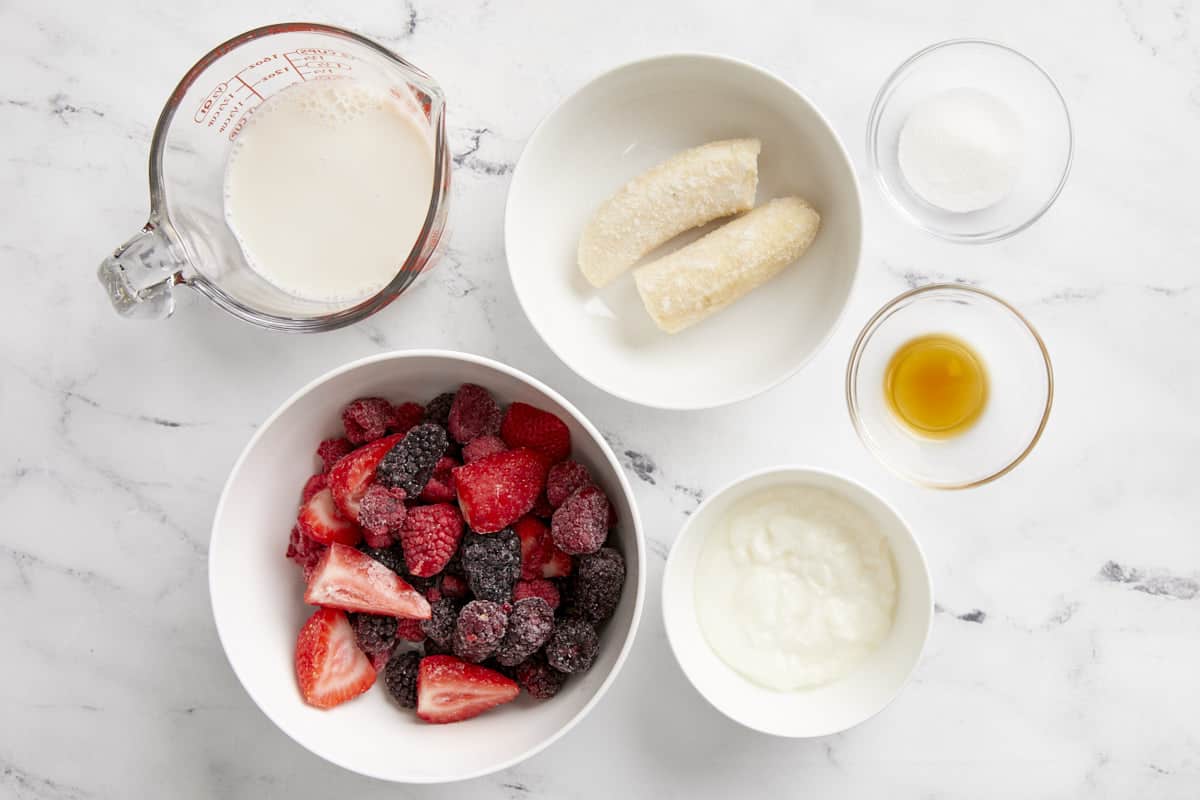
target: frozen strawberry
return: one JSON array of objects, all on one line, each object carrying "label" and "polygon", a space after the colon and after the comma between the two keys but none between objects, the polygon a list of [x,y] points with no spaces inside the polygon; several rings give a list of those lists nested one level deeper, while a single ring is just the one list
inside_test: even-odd
[{"label": "frozen strawberry", "polygon": [[329,474],[328,483],[337,506],[348,519],[357,519],[361,499],[374,479],[377,466],[386,454],[399,442],[404,438],[404,434],[396,434],[373,442],[352,452],[341,459],[334,465]]},{"label": "frozen strawberry", "polygon": [[421,642],[426,638],[420,620],[414,619],[398,619],[395,634],[395,638],[400,640],[412,642]]},{"label": "frozen strawberry", "polygon": [[566,460],[555,464],[548,470],[546,494],[550,505],[554,508],[558,507],[574,492],[578,489],[593,482],[590,473],[584,465],[574,461]]},{"label": "frozen strawberry", "polygon": [[417,715],[428,723],[450,723],[472,718],[490,709],[515,699],[519,692],[519,687],[514,681],[493,670],[446,655],[435,655],[421,659],[417,680]]},{"label": "frozen strawberry", "polygon": [[425,598],[394,572],[378,561],[354,548],[334,543],[327,550],[318,564],[309,582],[304,598],[306,603],[337,609],[406,618],[425,619],[430,618],[430,607]]},{"label": "frozen strawberry", "polygon": [[390,429],[396,433],[404,433],[423,421],[425,410],[420,404],[413,402],[406,402],[393,407],[393,423]]},{"label": "frozen strawberry", "polygon": [[286,557],[301,567],[306,581],[309,578],[327,547],[305,535],[297,524],[292,530],[286,553]]},{"label": "frozen strawberry", "polygon": [[463,445],[462,452],[464,463],[471,463],[494,453],[509,449],[502,439],[496,436],[480,436]]},{"label": "frozen strawberry", "polygon": [[489,392],[482,387],[474,384],[463,384],[456,393],[448,415],[447,429],[454,440],[461,444],[465,444],[480,436],[497,434],[500,429],[501,411]]},{"label": "frozen strawberry", "polygon": [[589,485],[575,490],[555,512],[551,524],[551,534],[556,545],[564,552],[575,555],[597,551],[605,541],[610,523],[611,508],[606,496],[597,486]]},{"label": "frozen strawberry", "polygon": [[386,399],[377,397],[355,399],[345,407],[342,413],[343,424],[347,438],[352,444],[360,445],[382,437],[396,424],[394,408]]},{"label": "frozen strawberry", "polygon": [[564,422],[555,415],[525,403],[514,402],[509,407],[503,418],[500,433],[502,439],[510,448],[527,447],[544,455],[551,464],[569,457],[571,449],[569,430]]},{"label": "frozen strawberry", "polygon": [[315,494],[328,486],[326,475],[322,473],[318,473],[311,476],[306,482],[302,490],[302,504],[309,502]]},{"label": "frozen strawberry", "polygon": [[572,571],[572,561],[569,555],[560,550],[554,543],[550,529],[544,522],[532,516],[525,516],[512,527],[521,542],[521,579],[526,580],[566,576]]},{"label": "frozen strawberry", "polygon": [[347,438],[330,438],[321,442],[316,452],[322,463],[322,471],[327,474],[335,463],[353,450],[354,446]]},{"label": "frozen strawberry", "polygon": [[523,580],[516,582],[513,591],[513,599],[514,603],[519,600],[534,597],[543,599],[552,610],[560,605],[560,593],[556,586],[551,581],[543,579]]},{"label": "frozen strawberry", "polygon": [[456,488],[452,470],[460,465],[458,461],[449,456],[443,456],[437,462],[429,479],[420,495],[421,500],[428,503],[454,502],[457,497]]},{"label": "frozen strawberry", "polygon": [[400,488],[387,488],[378,484],[371,484],[360,501],[358,521],[362,528],[367,545],[373,548],[387,548],[399,539],[399,534],[407,515],[407,508],[404,501],[408,498],[406,492]]},{"label": "frozen strawberry", "polygon": [[400,535],[402,546],[409,571],[414,575],[421,577],[433,576],[443,569],[457,550],[463,536],[463,520],[457,508],[447,502],[417,507],[410,508]]},{"label": "frozen strawberry", "polygon": [[305,702],[319,708],[330,708],[358,696],[368,690],[375,683],[376,673],[368,658],[356,645],[354,631],[345,613],[329,608],[317,609],[302,628],[297,639],[295,655],[295,667],[298,684]]},{"label": "frozen strawberry", "polygon": [[324,488],[317,492],[305,503],[300,507],[297,524],[302,533],[312,539],[323,544],[338,543],[346,545],[355,545],[362,539],[362,531],[356,523],[343,517],[335,505],[330,488]]},{"label": "frozen strawberry", "polygon": [[494,454],[453,470],[461,509],[468,525],[477,532],[488,533],[501,530],[530,511],[544,486],[547,467],[542,458],[529,449],[521,448]]}]

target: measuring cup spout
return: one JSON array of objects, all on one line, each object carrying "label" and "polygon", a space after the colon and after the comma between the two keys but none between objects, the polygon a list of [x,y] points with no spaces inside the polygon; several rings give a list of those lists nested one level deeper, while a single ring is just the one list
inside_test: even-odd
[{"label": "measuring cup spout", "polygon": [[175,285],[185,282],[183,275],[184,260],[179,246],[169,235],[168,228],[152,219],[142,230],[120,246],[98,268],[98,278],[104,287],[115,310],[124,317],[143,319],[166,319],[174,310],[173,290]]}]

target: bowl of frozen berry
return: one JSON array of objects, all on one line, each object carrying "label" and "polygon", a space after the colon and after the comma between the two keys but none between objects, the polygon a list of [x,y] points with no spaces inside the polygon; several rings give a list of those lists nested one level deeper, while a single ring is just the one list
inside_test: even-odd
[{"label": "bowl of frozen berry", "polygon": [[344,768],[389,781],[432,783],[476,777],[513,765],[546,747],[575,725],[598,702],[619,671],[635,636],[644,590],[642,533],[630,486],[604,437],[570,403],[534,378],[483,357],[446,351],[406,351],[365,358],[326,374],[294,394],[257,430],[232,470],[215,514],[209,557],[210,590],[217,631],[232,668],[254,702],[281,730],[312,752]]}]

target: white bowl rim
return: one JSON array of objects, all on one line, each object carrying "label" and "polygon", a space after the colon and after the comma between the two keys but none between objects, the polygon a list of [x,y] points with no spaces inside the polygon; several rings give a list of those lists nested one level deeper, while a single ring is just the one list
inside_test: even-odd
[{"label": "white bowl rim", "polygon": [[[733,479],[706,497],[688,517],[673,541],[665,563],[661,605],[666,636],[675,660],[691,685],[712,707],[734,722],[748,729],[768,735],[796,739],[814,739],[835,735],[868,722],[888,708],[902,693],[912,680],[924,656],[932,630],[934,614],[934,600],[932,579],[924,552],[910,525],[894,506],[861,482],[846,475],[829,469],[803,464],[780,464],[759,469]],[[679,655],[671,625],[667,616],[667,576],[672,571],[673,560],[677,558],[678,545],[688,533],[693,523],[709,505],[719,497],[743,484],[759,477],[783,473],[805,473],[827,477],[856,487],[877,500],[895,516],[914,547],[921,567],[921,575],[930,599],[921,644],[912,668],[887,701],[870,714],[851,725],[841,729],[810,735],[790,735],[764,729],[731,715],[711,701],[706,693],[696,684],[689,669]]]},{"label": "white bowl rim", "polygon": [[[597,705],[621,671],[634,643],[643,609],[646,568],[644,532],[632,488],[624,471],[608,443],[596,427],[566,398],[536,378],[498,361],[471,353],[441,349],[412,349],[390,351],[359,358],[321,374],[290,395],[256,430],[240,453],[224,485],[213,516],[207,563],[211,613],[223,653],[243,689],[258,709],[286,736],[317,757],[351,772],[390,782],[417,784],[446,784],[482,777],[512,767],[535,755],[556,742],[579,723]],[[216,612],[212,562],[217,536],[217,521],[221,519],[229,492],[245,461],[266,430],[293,404],[318,386],[360,367],[379,362],[423,358],[444,358],[471,363],[496,370],[525,383],[547,396],[569,411],[600,447],[616,475],[622,491],[627,497],[634,527],[634,538],[639,568],[631,622],[620,651],[610,671],[593,695],[567,723],[540,743],[513,757],[489,767],[444,780],[426,777],[400,779],[372,771],[366,771],[316,751],[298,739],[263,707],[229,655]]]},{"label": "white bowl rim", "polygon": [[[746,60],[722,54],[699,51],[677,51],[624,62],[601,72],[580,85],[543,116],[528,137],[514,168],[505,203],[504,236],[506,266],[519,306],[539,337],[561,362],[588,383],[622,400],[649,408],[683,411],[703,410],[728,406],[765,394],[792,378],[823,350],[843,323],[860,276],[866,223],[858,177],[846,146],[830,121],[805,94],[777,74]],[[564,107],[583,91],[621,71],[640,68],[659,62],[686,60],[710,61],[746,69],[769,81],[777,83],[810,109],[831,135],[844,166],[852,178],[850,192],[859,221],[856,254],[850,267],[852,272],[845,300],[828,330],[805,357],[770,381],[721,400],[672,404],[643,400],[596,381],[580,372],[559,351],[546,335],[530,313],[512,272],[512,261],[508,253],[510,236],[512,188],[520,175],[522,164],[547,127]]]}]

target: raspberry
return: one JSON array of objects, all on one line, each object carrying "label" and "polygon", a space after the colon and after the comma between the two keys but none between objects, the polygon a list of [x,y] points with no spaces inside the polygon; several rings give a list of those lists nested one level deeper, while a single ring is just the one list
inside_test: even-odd
[{"label": "raspberry", "polygon": [[406,402],[393,407],[393,420],[392,430],[396,433],[404,433],[424,421],[425,409],[416,402]]},{"label": "raspberry", "polygon": [[431,422],[446,427],[448,423],[449,414],[455,397],[455,393],[449,392],[440,394],[434,398],[425,407],[423,422]]},{"label": "raspberry", "polygon": [[322,470],[326,473],[332,468],[333,464],[352,451],[354,447],[347,438],[330,438],[321,442],[317,450],[317,455],[322,461],[323,465]]},{"label": "raspberry", "polygon": [[553,465],[549,470],[547,477],[546,495],[550,505],[555,508],[559,507],[568,497],[578,489],[593,482],[589,472],[586,467],[578,462],[567,460]]},{"label": "raspberry", "polygon": [[548,664],[559,672],[571,673],[584,672],[592,666],[598,651],[598,635],[594,627],[586,620],[569,618],[559,621],[545,646],[545,653]]},{"label": "raspberry", "polygon": [[603,492],[593,484],[578,489],[567,498],[554,513],[551,525],[551,534],[555,543],[562,551],[573,555],[594,552],[601,547],[607,536],[610,511],[609,501]]},{"label": "raspberry", "polygon": [[597,624],[611,617],[620,599],[626,572],[625,562],[620,553],[611,547],[604,547],[594,553],[577,557],[575,573],[567,592],[567,608],[569,613]]},{"label": "raspberry", "polygon": [[559,671],[549,666],[543,656],[536,654],[515,667],[515,679],[522,688],[532,697],[539,700],[545,700],[555,696],[568,677],[565,673]]},{"label": "raspberry", "polygon": [[429,503],[447,503],[454,502],[457,497],[456,486],[452,470],[461,464],[450,456],[443,456],[436,464],[432,474],[421,493],[420,500]]},{"label": "raspberry", "polygon": [[487,435],[475,438],[463,446],[462,454],[464,463],[470,463],[497,452],[509,449],[503,440],[496,436]]},{"label": "raspberry", "polygon": [[470,531],[464,538],[462,549],[462,563],[470,589],[477,598],[497,602],[506,602],[511,598],[512,588],[520,573],[521,565],[520,541],[512,531],[506,530],[484,536]]},{"label": "raspberry", "polygon": [[294,562],[302,568],[305,579],[309,578],[326,549],[327,545],[322,544],[304,535],[298,526],[294,526],[292,530],[286,553],[286,557]]},{"label": "raspberry", "polygon": [[459,613],[452,643],[454,654],[467,661],[478,663],[484,660],[494,653],[504,637],[508,621],[508,616],[500,604],[484,600],[475,600],[466,604]]},{"label": "raspberry", "polygon": [[397,655],[389,661],[384,672],[384,682],[388,692],[402,708],[415,708],[417,697],[417,677],[419,665],[421,658],[415,651],[408,651]]},{"label": "raspberry", "polygon": [[437,425],[423,424],[411,429],[382,459],[375,470],[378,482],[386,486],[403,488],[410,497],[417,497],[421,493],[446,449],[447,443],[445,431]]},{"label": "raspberry", "polygon": [[456,507],[446,502],[432,505],[416,506],[409,510],[400,534],[406,565],[414,576],[431,577],[442,571],[459,547],[463,532],[463,520]]},{"label": "raspberry", "polygon": [[393,617],[362,613],[349,614],[357,645],[368,657],[377,671],[387,661],[395,644],[396,632],[396,621]]},{"label": "raspberry", "polygon": [[404,502],[407,497],[405,490],[400,488],[389,489],[378,484],[371,484],[360,502],[358,521],[363,528],[367,544],[372,547],[387,547],[394,543],[405,521],[407,510]]},{"label": "raspberry", "polygon": [[447,574],[443,573],[441,577],[439,587],[441,595],[453,599],[465,599],[469,592],[469,589],[465,578],[454,574]]},{"label": "raspberry", "polygon": [[514,602],[529,598],[539,598],[543,600],[553,609],[557,608],[560,603],[560,594],[558,589],[550,580],[540,579],[520,580],[514,585],[513,596]]},{"label": "raspberry", "polygon": [[443,598],[443,593],[438,585],[434,585],[429,587],[424,593],[428,602],[433,603]]},{"label": "raspberry", "polygon": [[360,445],[382,437],[395,423],[393,407],[386,399],[377,397],[355,399],[343,409],[342,416],[346,437],[352,444]]},{"label": "raspberry", "polygon": [[503,666],[514,666],[522,662],[544,645],[555,628],[553,608],[541,597],[531,597],[516,601],[508,617],[507,629],[497,649],[496,660]]},{"label": "raspberry", "polygon": [[426,644],[427,654],[429,641],[446,648],[450,644],[454,634],[458,613],[458,605],[453,601],[445,598],[431,604],[431,619],[421,621],[421,627],[428,640]]},{"label": "raspberry", "polygon": [[548,464],[557,462],[568,457],[571,451],[570,435],[569,430],[563,421],[553,414],[525,403],[514,402],[509,407],[503,418],[500,430],[503,441],[510,447],[527,447],[540,453],[546,457]]},{"label": "raspberry", "polygon": [[311,476],[306,482],[302,490],[302,504],[306,504],[316,494],[327,486],[327,481],[325,473],[319,473]]},{"label": "raspberry", "polygon": [[484,388],[474,384],[462,384],[455,396],[448,416],[447,427],[450,434],[459,444],[464,444],[480,436],[497,434],[500,430],[501,418],[501,411],[489,392]]},{"label": "raspberry", "polygon": [[421,627],[421,620],[403,618],[396,620],[395,639],[411,642],[421,642],[426,638],[424,632]]}]

